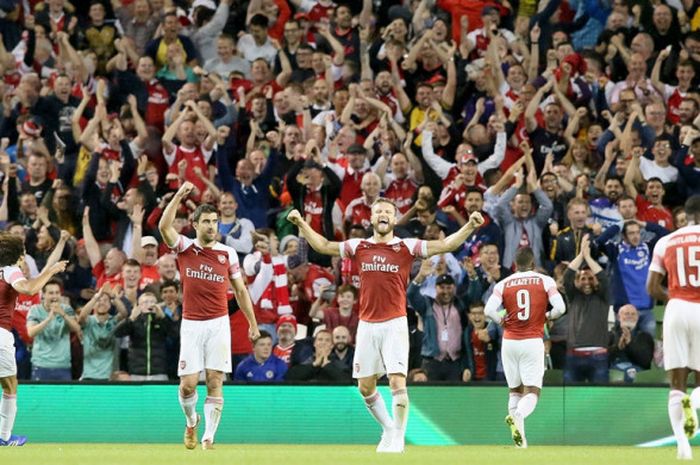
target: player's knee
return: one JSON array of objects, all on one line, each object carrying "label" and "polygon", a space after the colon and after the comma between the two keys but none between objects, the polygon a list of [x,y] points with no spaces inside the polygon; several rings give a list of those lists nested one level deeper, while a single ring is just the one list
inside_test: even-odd
[{"label": "player's knee", "polygon": [[7,378],[3,378],[0,383],[2,388],[2,392],[8,395],[15,395],[17,392],[17,380],[11,376]]},{"label": "player's knee", "polygon": [[404,376],[396,375],[391,375],[389,378],[389,384],[392,391],[398,390],[407,388],[406,387],[406,379]]},{"label": "player's knee", "polygon": [[196,383],[194,384],[187,383],[183,381],[180,385],[180,391],[183,397],[189,397],[194,394],[194,393],[196,389]]},{"label": "player's knee", "polygon": [[209,375],[206,380],[206,384],[208,392],[221,389],[223,385],[223,378],[222,376],[214,375]]},{"label": "player's knee", "polygon": [[370,384],[366,384],[359,382],[358,387],[360,392],[363,397],[367,397],[374,393],[376,389],[376,386],[368,385]]},{"label": "player's knee", "polygon": [[539,397],[540,395],[541,389],[535,386],[524,386],[524,393],[527,394],[534,394]]}]

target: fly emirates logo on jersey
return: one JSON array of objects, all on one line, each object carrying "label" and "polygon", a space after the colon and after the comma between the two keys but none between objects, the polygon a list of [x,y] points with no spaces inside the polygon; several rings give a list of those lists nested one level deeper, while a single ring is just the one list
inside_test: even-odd
[{"label": "fly emirates logo on jersey", "polygon": [[224,276],[216,273],[213,267],[205,264],[200,264],[199,269],[195,269],[188,267],[185,268],[185,273],[188,278],[200,279],[203,280],[218,283],[223,283],[225,280]]},{"label": "fly emirates logo on jersey", "polygon": [[379,255],[372,255],[372,262],[362,262],[361,267],[361,272],[376,272],[399,273],[399,264],[387,263],[387,257]]}]

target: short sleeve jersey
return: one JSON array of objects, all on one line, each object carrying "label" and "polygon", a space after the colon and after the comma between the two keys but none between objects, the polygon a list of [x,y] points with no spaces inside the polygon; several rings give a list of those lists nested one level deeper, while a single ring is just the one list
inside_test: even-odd
[{"label": "short sleeve jersey", "polygon": [[555,282],[551,277],[531,271],[514,273],[495,285],[493,296],[501,299],[503,307],[506,311],[504,319],[504,339],[518,339],[516,340],[539,338],[543,337],[547,306],[550,298],[559,293]]},{"label": "short sleeve jersey", "polygon": [[231,286],[230,279],[241,278],[240,267],[237,254],[234,249],[218,242],[211,248],[202,247],[197,241],[180,235],[173,249],[177,252],[177,261],[182,282],[183,296],[183,318],[190,320],[208,320],[228,315],[227,292]]},{"label": "short sleeve jersey", "polygon": [[14,311],[19,293],[14,288],[14,284],[22,280],[26,279],[20,268],[16,266],[7,266],[0,269],[0,328],[6,329],[7,331],[11,331],[12,325],[12,315]]},{"label": "short sleeve jersey", "polygon": [[657,243],[654,249],[652,261],[649,270],[655,272],[663,274],[668,276],[668,299],[680,299],[691,302],[700,303],[700,225],[691,225],[679,229],[661,238]]},{"label": "short sleeve jersey", "polygon": [[380,322],[385,321],[406,315],[406,293],[412,264],[415,257],[427,257],[427,242],[416,239],[401,239],[395,238],[387,243],[378,243],[371,240],[353,239],[340,243],[340,254],[343,258],[347,257],[353,260],[359,273],[360,283],[360,320],[370,322]]}]

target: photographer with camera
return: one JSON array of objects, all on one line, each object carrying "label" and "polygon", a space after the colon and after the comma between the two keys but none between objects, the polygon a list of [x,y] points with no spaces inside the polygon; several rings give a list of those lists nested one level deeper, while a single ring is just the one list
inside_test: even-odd
[{"label": "photographer with camera", "polygon": [[178,332],[178,324],[166,316],[161,306],[157,305],[157,297],[152,291],[147,290],[139,296],[137,304],[133,309],[130,316],[120,322],[115,331],[115,337],[129,336],[128,370],[132,381],[168,381],[166,340],[170,337],[176,337]]}]

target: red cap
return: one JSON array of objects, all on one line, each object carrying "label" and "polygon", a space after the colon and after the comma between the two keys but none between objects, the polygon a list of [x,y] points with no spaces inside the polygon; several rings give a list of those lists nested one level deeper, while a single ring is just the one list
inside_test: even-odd
[{"label": "red cap", "polygon": [[463,164],[473,160],[474,163],[478,163],[478,159],[471,151],[464,154],[460,157],[459,162]]},{"label": "red cap", "polygon": [[281,325],[287,323],[291,324],[294,327],[294,331],[296,334],[297,330],[297,321],[296,317],[292,314],[286,314],[281,316],[280,316],[276,323],[276,330],[278,331]]}]

